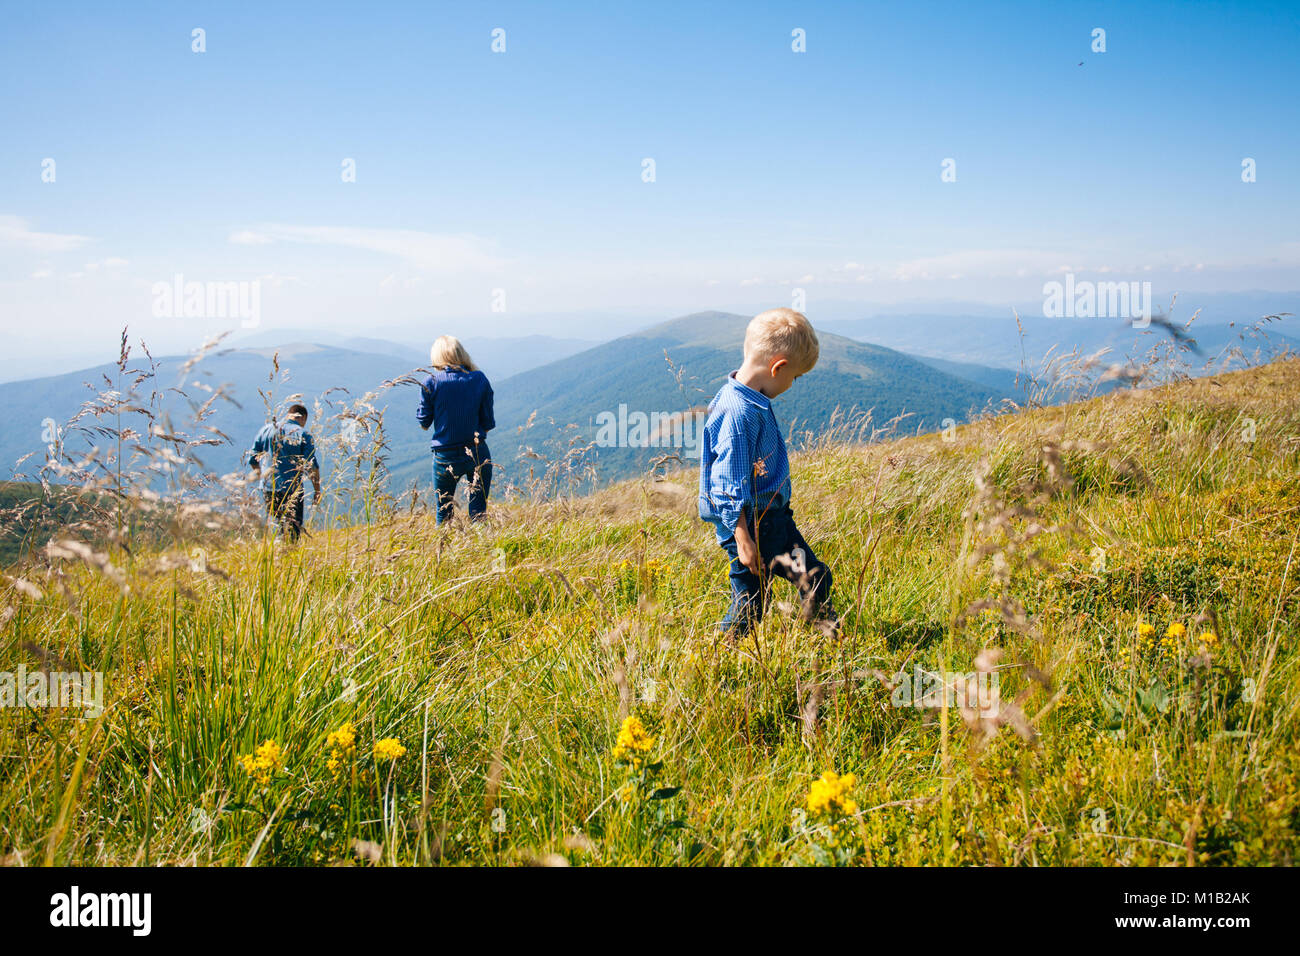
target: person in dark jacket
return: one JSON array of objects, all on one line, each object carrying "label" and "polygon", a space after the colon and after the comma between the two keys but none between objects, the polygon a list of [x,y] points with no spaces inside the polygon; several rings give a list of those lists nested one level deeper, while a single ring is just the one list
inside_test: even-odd
[{"label": "person in dark jacket", "polygon": [[462,477],[468,478],[468,511],[471,521],[484,517],[492,476],[492,465],[485,434],[495,427],[492,388],[486,376],[475,365],[459,340],[451,336],[441,336],[431,346],[432,373],[422,385],[417,417],[422,430],[432,429],[433,478],[437,500],[436,522],[440,525],[451,518],[456,487]]},{"label": "person in dark jacket", "polygon": [[[311,481],[316,501],[320,499],[320,471],[313,438],[305,429],[309,411],[303,404],[294,404],[289,408],[286,420],[269,422],[258,432],[248,458],[254,481],[261,477],[270,524],[278,526],[283,537],[290,542],[296,542],[303,529],[305,496],[304,481]],[[264,454],[270,457],[270,465],[262,479],[261,458]]]}]

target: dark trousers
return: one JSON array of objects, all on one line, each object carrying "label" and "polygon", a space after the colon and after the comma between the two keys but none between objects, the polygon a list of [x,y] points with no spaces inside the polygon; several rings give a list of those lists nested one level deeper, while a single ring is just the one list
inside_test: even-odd
[{"label": "dark trousers", "polygon": [[819,560],[796,527],[791,509],[788,505],[768,509],[760,513],[755,539],[763,572],[761,577],[740,563],[734,534],[720,543],[731,559],[729,574],[732,602],[720,626],[732,636],[743,636],[761,621],[769,597],[772,577],[782,577],[795,585],[800,593],[803,620],[836,620],[831,597],[832,576],[828,567]]},{"label": "dark trousers", "polygon": [[444,446],[434,449],[433,456],[433,478],[437,500],[436,523],[440,525],[449,520],[452,514],[454,496],[459,480],[464,477],[468,478],[468,511],[471,521],[480,518],[485,514],[492,475],[492,466],[488,446],[481,439],[476,442]]},{"label": "dark trousers", "polygon": [[273,490],[269,488],[263,489],[270,520],[279,527],[281,533],[289,542],[296,542],[302,532],[304,523],[304,507],[305,499],[304,490],[300,482],[295,482],[291,485]]}]

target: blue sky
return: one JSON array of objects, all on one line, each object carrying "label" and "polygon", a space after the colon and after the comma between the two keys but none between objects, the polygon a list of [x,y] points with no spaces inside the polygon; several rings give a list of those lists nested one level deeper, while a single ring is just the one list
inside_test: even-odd
[{"label": "blue sky", "polygon": [[[262,326],[328,328],[359,334],[444,327],[473,333],[574,332],[597,315],[662,318],[700,309],[783,305],[801,287],[815,321],[819,302],[840,314],[945,300],[1003,305],[1039,300],[1043,283],[1063,272],[1154,281],[1157,293],[1300,288],[1300,106],[1300,6],[1295,3],[752,4],[464,3],[9,4],[1,33],[0,308],[14,355],[43,355],[114,337],[123,324],[165,346],[186,347],[222,323],[153,316],[151,290],[158,281],[260,281]],[[1240,181],[1244,157],[1257,161],[1257,182]],[[206,53],[191,52],[193,28],[206,30]],[[341,182],[343,159],[356,160],[356,183]],[[506,30],[506,52],[492,53],[492,29]],[[791,51],[793,29],[806,31],[806,53]],[[955,159],[956,182],[940,181],[944,159]],[[55,159],[55,182],[41,182],[43,159]],[[642,159],[655,160],[655,182],[642,182]],[[1091,51],[1096,27],[1106,30],[1104,54]],[[505,312],[491,310],[495,289],[504,290]]]}]

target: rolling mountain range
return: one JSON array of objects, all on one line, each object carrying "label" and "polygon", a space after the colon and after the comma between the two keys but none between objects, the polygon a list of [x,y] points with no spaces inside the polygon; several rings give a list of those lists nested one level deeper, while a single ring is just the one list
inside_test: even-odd
[{"label": "rolling mountain range", "polygon": [[[500,486],[540,474],[572,448],[586,448],[576,465],[593,467],[598,484],[642,473],[665,453],[693,459],[696,417],[686,412],[706,406],[727,374],[739,364],[747,316],[704,311],[590,347],[584,341],[541,336],[504,340],[466,340],[472,354],[494,382],[498,428],[489,436]],[[936,430],[949,418],[959,422],[1004,398],[1024,398],[1014,371],[1021,345],[1014,323],[942,317],[914,325],[897,318],[827,323],[819,329],[822,348],[818,366],[775,402],[776,413],[793,444],[853,412],[870,414],[876,428],[896,418],[895,433]],[[205,451],[206,468],[223,473],[240,469],[243,451],[272,406],[300,394],[310,407],[322,398],[335,408],[378,388],[380,383],[412,375],[428,358],[415,344],[356,338],[315,342],[245,346],[211,354],[179,381],[184,355],[157,360],[161,405],[180,423],[190,416],[184,390],[198,403],[223,383],[234,401],[220,404],[212,423],[230,443]],[[0,478],[10,478],[15,461],[31,453],[18,475],[32,475],[44,459],[50,421],[62,424],[99,391],[118,387],[114,364],[61,375],[0,384],[0,402],[9,425],[0,434]],[[375,404],[385,409],[389,467],[395,489],[429,484],[428,436],[414,422],[418,386],[406,382],[380,394]],[[1158,339],[1130,329],[1119,332],[1092,320],[1026,321],[1026,356],[1039,355],[1052,346],[1051,332],[1086,352],[1108,342],[1120,353],[1147,349]],[[1259,344],[1236,326],[1221,324],[1195,329],[1204,356],[1221,355],[1234,344],[1248,350]],[[857,336],[878,333],[885,339],[912,341],[925,358],[857,340]],[[327,447],[342,423],[327,417],[308,424]],[[1271,330],[1272,348],[1294,344]],[[976,360],[989,355],[1007,360],[1002,367]]]},{"label": "rolling mountain range", "polygon": [[[678,413],[707,404],[727,373],[738,365],[747,317],[715,312],[682,317],[510,376],[495,375],[492,350],[479,348],[471,352],[493,379],[498,427],[489,438],[501,482],[520,481],[543,463],[516,461],[528,446],[553,459],[571,436],[588,443],[596,437],[601,413]],[[337,406],[411,372],[421,363],[412,345],[354,340],[349,347],[311,343],[225,350],[211,354],[178,381],[186,356],[157,359],[157,389],[177,386],[198,403],[223,383],[236,403],[220,403],[213,423],[231,442],[207,451],[203,459],[208,470],[226,472],[241,468],[242,453],[271,407],[299,394],[310,407],[323,395]],[[941,369],[911,356],[824,332],[820,365],[775,404],[784,429],[821,431],[836,412],[871,411],[877,426],[902,413],[901,431],[933,430],[947,417],[959,421],[1007,393],[1010,372],[966,366]],[[44,459],[50,421],[63,424],[100,391],[118,387],[116,366],[108,364],[72,373],[0,385],[0,402],[11,425],[0,434],[0,458],[6,479],[22,455],[33,455],[18,472],[31,476]],[[390,470],[396,488],[429,483],[428,437],[413,421],[418,394],[415,384],[401,384],[383,393],[375,404],[385,408]],[[598,447],[590,454],[600,483],[642,472],[653,458],[673,449],[658,447]],[[572,347],[570,342],[505,346],[519,363]],[[178,423],[189,418],[188,400],[170,389],[159,400]],[[325,446],[340,423],[319,420],[309,424]],[[273,374],[273,358],[278,355],[280,373]],[[141,368],[143,363],[133,359],[128,368]]]},{"label": "rolling mountain range", "polygon": [[[1156,323],[1144,330],[1130,327],[1124,320],[1095,318],[1046,318],[1039,312],[1021,312],[1018,319],[1009,309],[1005,314],[976,316],[924,313],[885,315],[820,323],[819,329],[893,348],[921,358],[1002,368],[1037,370],[1048,353],[1077,348],[1083,355],[1109,349],[1108,361],[1143,357],[1166,335]],[[1251,305],[1241,305],[1230,311],[1199,314],[1191,329],[1200,353],[1188,356],[1195,366],[1221,364],[1235,348],[1253,359],[1256,350],[1300,349],[1300,341],[1292,336],[1299,320],[1291,316],[1270,322],[1260,322],[1269,311],[1248,311]],[[1276,310],[1300,313],[1300,295],[1282,294],[1268,300]],[[1192,315],[1180,308],[1170,318],[1180,328]]]},{"label": "rolling mountain range", "polygon": [[[401,375],[410,365],[394,357],[307,343],[288,344],[278,348],[229,350],[211,354],[182,377],[187,355],[157,358],[155,383],[138,387],[137,394],[158,389],[160,409],[170,414],[178,430],[192,417],[190,405],[205,402],[211,391],[225,385],[232,401],[216,403],[216,415],[209,421],[234,443],[210,448],[201,457],[208,469],[220,473],[238,470],[242,454],[267,416],[267,408],[283,404],[292,396],[301,394],[309,407],[330,388],[344,388],[328,398],[336,402],[360,396],[384,381]],[[128,389],[136,371],[148,367],[144,357],[133,354],[127,365],[128,373],[119,380],[116,364],[106,364],[76,372],[25,381],[0,384],[0,407],[6,410],[9,425],[0,434],[0,478],[9,478],[16,462],[26,454],[34,456],[19,468],[18,476],[32,476],[44,460],[51,422],[60,426],[72,418],[85,402],[92,402],[101,391]],[[83,450],[84,440],[65,434],[66,449],[74,455]],[[273,372],[276,354],[282,372]]]},{"label": "rolling mountain range", "polygon": [[[462,342],[474,358],[476,364],[493,380],[502,380],[523,371],[576,354],[598,344],[598,340],[555,337],[537,334],[524,336],[463,338]],[[345,336],[318,330],[309,333],[267,330],[232,342],[232,347],[241,349],[279,347],[286,342],[305,341],[361,353],[395,357],[414,369],[428,363],[430,342],[421,343],[373,337]]]},{"label": "rolling mountain range", "polygon": [[[748,316],[709,311],[666,322],[514,377],[496,388],[499,429],[490,440],[495,459],[509,463],[524,448],[546,445],[568,447],[567,423],[577,424],[579,436],[597,439],[602,418],[620,418],[619,405],[627,405],[627,414],[680,413],[707,405],[728,374],[739,365]],[[773,403],[784,432],[796,440],[800,432],[821,432],[837,413],[870,412],[877,427],[899,415],[909,415],[897,426],[903,433],[936,430],[946,417],[960,422],[1005,394],[901,353],[819,330],[821,353],[817,367]],[[650,447],[597,447],[594,452],[602,480],[627,477],[645,471],[654,458],[677,449],[655,445]],[[512,432],[510,425],[527,421],[535,411],[534,425],[525,433]],[[690,450],[683,434],[682,455]]]}]

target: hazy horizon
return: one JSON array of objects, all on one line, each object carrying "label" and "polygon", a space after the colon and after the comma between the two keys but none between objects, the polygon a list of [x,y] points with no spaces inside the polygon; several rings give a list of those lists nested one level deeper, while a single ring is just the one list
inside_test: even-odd
[{"label": "hazy horizon", "polygon": [[[185,331],[152,340],[126,325],[133,349],[143,339],[155,355],[192,354],[214,335],[224,333],[223,348],[258,348],[302,342],[332,344],[351,339],[374,339],[419,349],[439,334],[453,334],[467,340],[510,340],[538,336],[560,340],[581,340],[594,345],[688,315],[706,312],[752,314],[772,304],[741,303],[728,307],[708,307],[666,316],[602,310],[559,316],[521,316],[482,332],[479,322],[471,317],[409,322],[403,325],[358,326],[347,322],[264,326],[246,329],[235,323],[215,324],[198,335]],[[1027,302],[1001,306],[991,303],[932,300],[918,300],[887,306],[872,303],[828,302],[809,312],[817,325],[906,316],[1009,317],[1017,313],[1024,322],[1049,324],[1055,320],[1042,317],[1039,303]],[[1198,326],[1258,321],[1267,309],[1289,311],[1300,316],[1300,292],[1257,290],[1180,296],[1171,314],[1184,323],[1199,309]],[[87,342],[60,352],[25,355],[9,353],[0,358],[0,383],[58,375],[115,361],[122,333],[120,329],[104,329],[97,343]],[[1292,336],[1300,320],[1288,317],[1277,330]],[[1169,311],[1169,301],[1158,302],[1160,312]]]},{"label": "hazy horizon", "polygon": [[0,306],[7,335],[5,375],[113,354],[122,326],[160,352],[185,352],[232,323],[160,297],[171,287],[234,285],[257,302],[247,326],[413,335],[601,337],[704,309],[744,312],[793,303],[821,322],[882,310],[923,312],[946,302],[1000,314],[1042,306],[1045,284],[1062,278],[1149,283],[1154,299],[1300,287],[1300,127],[1294,95],[1300,70],[1290,54],[1300,30],[1294,5],[1257,4],[1225,16],[1212,6],[1099,4],[1082,11],[1015,2],[986,8],[924,3],[869,11],[851,3],[768,9],[659,5],[649,17],[641,9],[397,4],[368,10],[143,3],[120,9],[70,3],[6,10],[0,64],[10,94],[0,108],[7,141],[0,157]]}]

